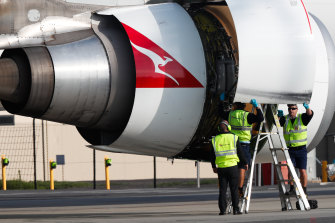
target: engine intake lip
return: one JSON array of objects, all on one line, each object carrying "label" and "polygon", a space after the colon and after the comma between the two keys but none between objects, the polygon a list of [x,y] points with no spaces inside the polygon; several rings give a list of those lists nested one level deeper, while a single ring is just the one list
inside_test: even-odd
[{"label": "engine intake lip", "polygon": [[24,50],[28,57],[30,63],[31,71],[31,88],[29,98],[22,113],[27,116],[38,118],[43,115],[48,108],[51,102],[53,96],[55,81],[53,64],[50,55],[48,51],[45,47],[36,47],[32,48],[25,48]]},{"label": "engine intake lip", "polygon": [[3,51],[2,58],[9,58],[14,61],[18,69],[18,76],[19,78],[17,88],[13,92],[11,97],[4,99],[2,98],[1,102],[4,108],[9,112],[14,114],[18,114],[24,110],[24,108],[28,101],[30,93],[31,87],[31,71],[29,61],[27,56],[23,49],[11,49]]},{"label": "engine intake lip", "polygon": [[[5,108],[10,112],[16,114],[38,118],[48,109],[53,95],[54,85],[54,71],[52,61],[47,49],[44,47],[36,47],[30,48],[7,50],[4,53],[4,57],[9,59],[3,59],[3,61],[10,59],[12,61],[16,63],[18,75],[17,87],[7,101],[6,98],[2,101]],[[15,77],[17,75],[11,75]]]}]

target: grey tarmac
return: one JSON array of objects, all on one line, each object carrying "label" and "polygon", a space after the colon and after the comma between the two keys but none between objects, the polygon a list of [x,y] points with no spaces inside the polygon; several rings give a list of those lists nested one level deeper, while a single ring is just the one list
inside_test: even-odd
[{"label": "grey tarmac", "polygon": [[74,222],[78,223],[95,222],[158,222],[162,223],[169,222],[269,222],[305,222],[314,223],[335,221],[335,184],[330,183],[326,185],[314,184],[309,187],[309,199],[317,199],[320,208],[308,211],[281,211],[280,201],[278,197],[278,191],[276,186],[254,187],[249,213],[237,216],[230,215],[219,216],[217,204],[218,187],[186,188],[129,189],[121,190],[62,190],[48,191],[44,190],[30,191],[0,191],[0,222],[20,223],[25,222]]}]

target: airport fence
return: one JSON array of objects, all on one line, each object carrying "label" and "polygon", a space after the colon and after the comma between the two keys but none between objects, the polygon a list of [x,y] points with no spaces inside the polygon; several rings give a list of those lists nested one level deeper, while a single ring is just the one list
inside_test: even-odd
[{"label": "airport fence", "polygon": [[[0,126],[0,155],[5,155],[9,160],[9,164],[6,168],[6,172],[7,180],[34,181],[35,170],[34,165],[36,165],[37,160],[36,157],[40,157],[42,152],[41,143],[42,131],[41,126],[35,126],[31,123],[12,126]],[[37,159],[40,161],[42,159]]]}]

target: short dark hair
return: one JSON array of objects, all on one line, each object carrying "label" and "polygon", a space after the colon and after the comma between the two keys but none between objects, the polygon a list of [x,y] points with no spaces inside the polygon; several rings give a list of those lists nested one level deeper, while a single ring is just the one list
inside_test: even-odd
[{"label": "short dark hair", "polygon": [[297,106],[297,104],[287,104],[288,107]]},{"label": "short dark hair", "polygon": [[218,128],[218,130],[221,132],[223,132],[224,128],[225,125],[227,130],[228,130],[228,128],[229,124],[227,120],[223,120],[219,123]]},{"label": "short dark hair", "polygon": [[244,109],[246,105],[245,103],[237,102],[234,103],[238,110],[239,109]]}]

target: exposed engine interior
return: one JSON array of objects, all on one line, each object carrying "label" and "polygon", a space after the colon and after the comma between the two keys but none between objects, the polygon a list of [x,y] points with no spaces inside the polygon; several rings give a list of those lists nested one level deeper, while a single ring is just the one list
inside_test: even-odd
[{"label": "exposed engine interior", "polygon": [[[211,138],[218,133],[216,127],[220,120],[218,109],[221,102],[225,110],[230,110],[233,102],[238,78],[238,46],[235,29],[231,15],[226,3],[212,3],[210,4],[192,4],[188,11],[193,19],[199,32],[205,51],[207,75],[207,81],[206,100],[203,115],[198,129],[191,142],[186,149],[175,157],[181,158],[198,159],[200,157],[205,160],[209,160],[208,154],[211,147]],[[225,94],[225,101],[220,101],[220,95]]]}]

